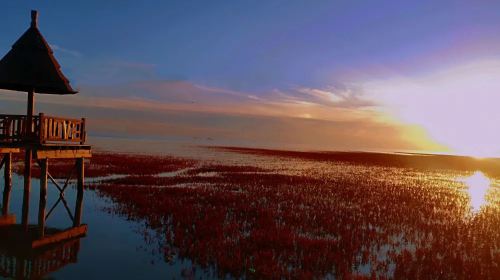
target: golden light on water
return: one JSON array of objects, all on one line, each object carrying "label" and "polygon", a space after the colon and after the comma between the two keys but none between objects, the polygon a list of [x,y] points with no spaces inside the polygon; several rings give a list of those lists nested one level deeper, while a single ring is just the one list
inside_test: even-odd
[{"label": "golden light on water", "polygon": [[461,181],[466,184],[468,193],[470,197],[470,201],[473,212],[478,212],[482,206],[486,203],[486,196],[487,192],[490,187],[491,183],[490,179],[483,173],[477,170],[473,175],[463,178]]}]

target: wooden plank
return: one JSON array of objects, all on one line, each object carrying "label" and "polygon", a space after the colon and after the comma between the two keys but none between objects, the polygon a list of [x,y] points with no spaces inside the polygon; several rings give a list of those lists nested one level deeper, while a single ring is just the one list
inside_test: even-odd
[{"label": "wooden plank", "polygon": [[50,235],[48,235],[40,239],[32,241],[32,248],[38,248],[43,246],[60,242],[70,239],[75,238],[82,237],[86,235],[87,231],[87,225],[86,224],[79,226],[70,228],[64,231],[60,232]]},{"label": "wooden plank", "polygon": [[0,154],[18,153],[21,151],[20,148],[4,147],[0,147]]},{"label": "wooden plank", "polygon": [[11,225],[16,224],[16,216],[13,214],[6,214],[8,215],[4,215],[0,216],[0,226]]},{"label": "wooden plank", "polygon": [[68,150],[61,149],[59,150],[36,150],[35,154],[37,160],[38,159],[57,158],[61,159],[62,158],[90,158],[92,157],[91,150],[84,149],[80,149]]},{"label": "wooden plank", "polygon": [[83,121],[80,119],[64,117],[60,117],[47,115],[43,115],[48,119],[52,119],[58,122],[67,121],[73,122],[77,123]]}]

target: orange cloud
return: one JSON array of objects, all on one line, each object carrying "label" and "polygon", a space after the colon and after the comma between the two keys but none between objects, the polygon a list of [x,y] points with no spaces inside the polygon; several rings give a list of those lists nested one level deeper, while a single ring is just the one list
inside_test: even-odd
[{"label": "orange cloud", "polygon": [[[247,93],[196,85],[191,83],[171,81],[167,82],[153,81],[118,87],[102,87],[82,88],[80,94],[72,96],[37,95],[38,109],[48,114],[63,115],[78,117],[87,116],[91,136],[159,138],[164,139],[182,139],[188,143],[199,139],[210,139],[212,144],[311,149],[346,150],[434,150],[439,148],[427,138],[423,131],[394,122],[387,122],[383,114],[373,108],[374,102],[364,100],[358,93],[348,90],[297,88],[285,93],[278,91],[263,94]],[[0,95],[3,100],[12,104],[8,109],[24,113],[25,95],[8,92]],[[418,136],[419,142],[413,141]]]}]

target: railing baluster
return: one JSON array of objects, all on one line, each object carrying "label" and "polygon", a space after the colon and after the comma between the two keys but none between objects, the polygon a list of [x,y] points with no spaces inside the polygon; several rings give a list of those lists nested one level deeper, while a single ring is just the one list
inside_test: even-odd
[{"label": "railing baluster", "polygon": [[50,140],[52,138],[54,127],[53,120],[52,118],[48,118],[48,129],[47,140]]},{"label": "railing baluster", "polygon": [[39,140],[41,144],[45,143],[45,122],[44,124],[45,120],[44,115],[43,113],[40,113],[39,116],[38,130],[39,136]]}]

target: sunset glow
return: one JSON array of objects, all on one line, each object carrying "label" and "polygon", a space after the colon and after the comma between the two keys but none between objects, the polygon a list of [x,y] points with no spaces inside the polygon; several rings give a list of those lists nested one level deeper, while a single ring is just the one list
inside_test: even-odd
[{"label": "sunset glow", "polygon": [[[87,2],[79,11],[78,24],[57,24],[57,16],[74,7],[62,2],[56,6],[31,1],[4,9],[4,17],[9,19],[16,15],[0,41],[0,52],[5,52],[24,27],[19,23],[26,10],[35,6],[47,15],[40,23],[64,72],[70,76],[72,85],[83,94],[66,98],[40,96],[40,107],[67,111],[76,116],[82,111],[95,126],[90,126],[89,135],[126,138],[131,137],[172,140],[210,139],[212,144],[328,150],[403,151],[462,154],[478,157],[500,157],[500,135],[496,126],[500,121],[500,111],[496,109],[500,101],[500,42],[497,38],[497,7],[474,7],[431,2],[421,5],[410,5],[391,1],[375,4],[321,1],[313,6],[300,1],[286,4],[277,2],[255,5],[232,3],[219,9],[205,2],[200,9],[203,13],[190,13],[190,4],[176,1],[138,8],[132,2],[124,4],[119,13],[111,5],[104,7],[96,1]],[[24,112],[24,98],[2,90],[0,108]],[[128,32],[116,33],[115,23]],[[115,34],[111,41],[108,34]]]},{"label": "sunset glow", "polygon": [[292,0],[238,1],[154,0],[100,1],[25,0],[0,3],[0,278],[17,279],[360,279],[500,279],[500,1]]},{"label": "sunset glow", "polygon": [[429,73],[407,77],[395,77],[385,80],[369,82],[364,85],[381,106],[381,110],[404,124],[414,124],[424,129],[431,139],[448,148],[455,153],[474,156],[500,156],[500,130],[496,127],[500,120],[500,112],[497,107],[500,102],[500,79],[500,60],[489,60],[469,63],[452,67],[448,69],[442,69]]}]

